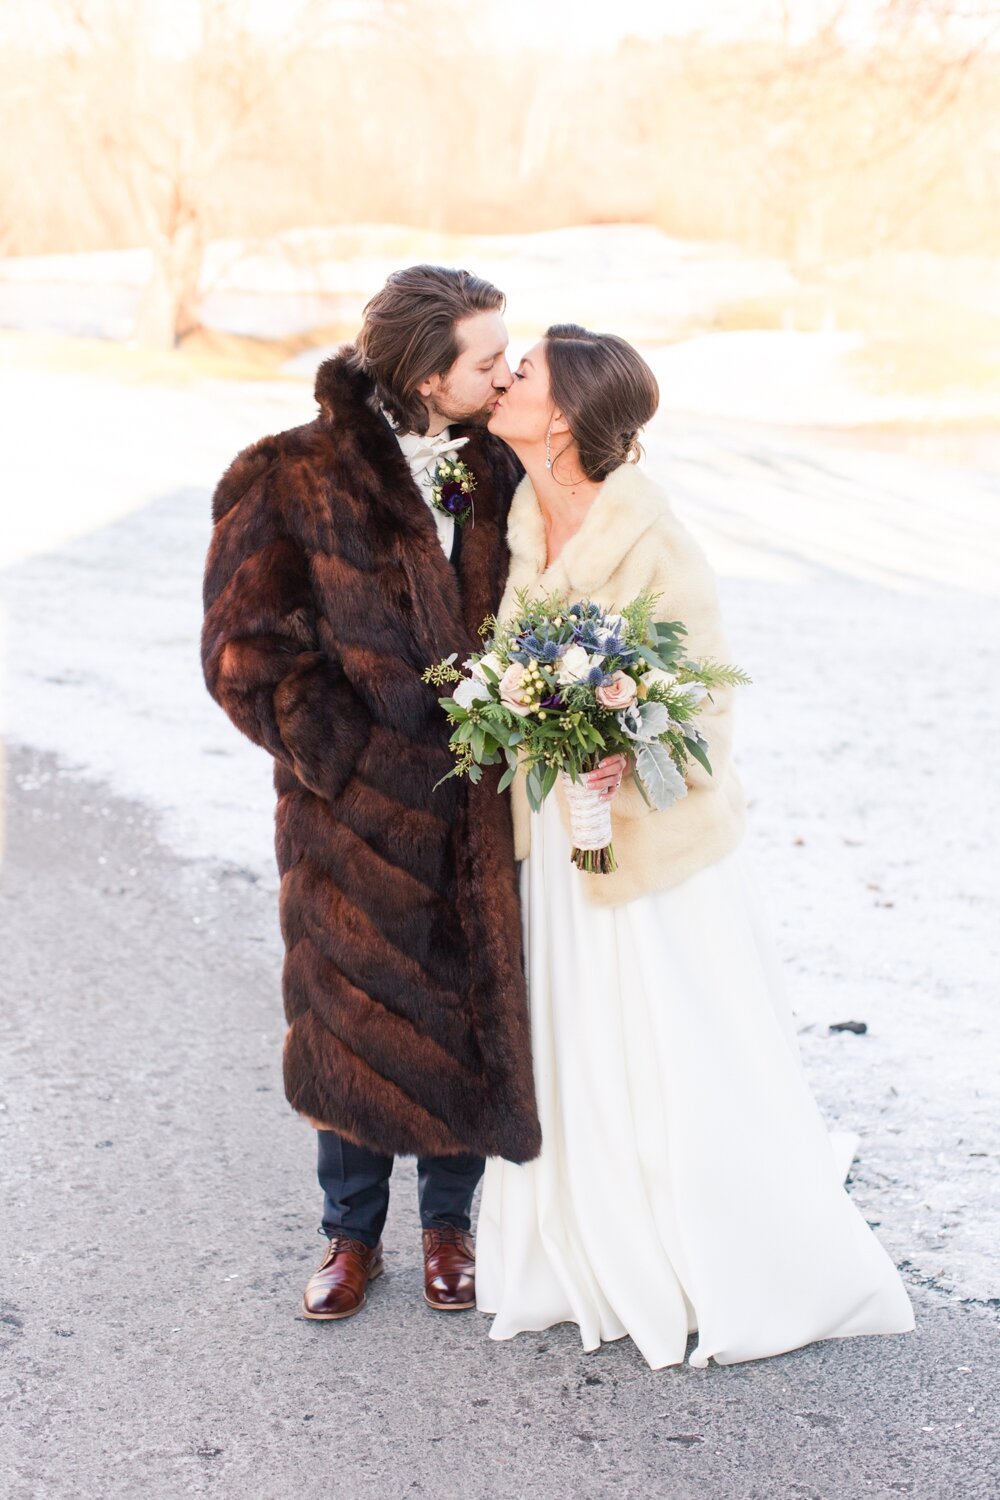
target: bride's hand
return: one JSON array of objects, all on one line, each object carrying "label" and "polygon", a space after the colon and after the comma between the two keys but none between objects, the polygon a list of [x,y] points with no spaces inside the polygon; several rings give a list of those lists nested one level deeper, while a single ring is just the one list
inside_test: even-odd
[{"label": "bride's hand", "polygon": [[610,802],[621,785],[622,777],[627,765],[627,757],[623,754],[617,753],[601,760],[595,770],[585,774],[583,779],[588,787],[601,793],[601,801]]}]

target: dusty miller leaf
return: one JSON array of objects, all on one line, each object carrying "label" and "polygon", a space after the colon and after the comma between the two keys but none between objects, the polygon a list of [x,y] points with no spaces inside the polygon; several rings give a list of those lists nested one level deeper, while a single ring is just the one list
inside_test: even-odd
[{"label": "dusty miller leaf", "polygon": [[636,772],[656,810],[665,810],[682,798],[687,792],[686,782],[677,769],[666,746],[658,742],[642,744],[636,755]]}]

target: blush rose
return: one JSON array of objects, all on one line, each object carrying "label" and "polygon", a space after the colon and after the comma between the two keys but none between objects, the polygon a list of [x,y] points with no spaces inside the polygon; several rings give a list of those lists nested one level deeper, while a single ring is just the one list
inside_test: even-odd
[{"label": "blush rose", "polygon": [[520,662],[511,662],[500,679],[498,689],[500,701],[506,708],[521,716],[527,715],[531,709],[526,692],[526,668]]},{"label": "blush rose", "polygon": [[626,708],[636,700],[636,684],[628,674],[621,670],[616,670],[613,675],[611,682],[597,687],[595,696],[599,704],[606,709],[619,710]]}]

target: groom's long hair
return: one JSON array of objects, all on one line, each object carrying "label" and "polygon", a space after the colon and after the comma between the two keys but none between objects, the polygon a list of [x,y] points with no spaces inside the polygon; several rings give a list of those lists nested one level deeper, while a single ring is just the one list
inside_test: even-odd
[{"label": "groom's long hair", "polygon": [[396,271],[364,308],[362,328],[356,341],[356,362],[374,382],[377,397],[399,430],[424,434],[430,422],[427,409],[416,387],[432,374],[445,375],[461,353],[455,324],[477,313],[505,310],[505,295],[491,283],[464,270],[422,264]]}]

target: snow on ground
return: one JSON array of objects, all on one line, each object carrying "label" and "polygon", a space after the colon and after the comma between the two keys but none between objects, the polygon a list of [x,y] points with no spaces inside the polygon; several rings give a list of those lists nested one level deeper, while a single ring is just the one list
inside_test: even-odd
[{"label": "snow on ground", "polygon": [[293,382],[200,382],[195,390],[175,386],[138,384],[28,367],[0,367],[0,397],[5,403],[4,503],[0,542],[0,568],[151,505],[172,490],[213,482],[238,450],[266,432],[291,426],[314,414],[308,389]]},{"label": "snow on ground", "polygon": [[[989,771],[998,732],[997,495],[988,475],[761,430],[673,419],[650,436],[648,460],[704,543],[719,573],[733,655],[756,679],[742,695],[738,750],[752,804],[749,840],[784,962],[808,1068],[828,1120],[863,1136],[852,1191],[894,1256],[965,1297],[996,1297],[989,1264],[1000,1232],[1000,1114],[997,1095],[997,786]],[[314,407],[306,385],[205,381],[187,388],[125,385],[108,377],[0,370],[0,394],[7,417],[8,545],[2,585],[7,611],[5,731],[11,740],[58,753],[67,776],[96,775],[155,809],[162,839],[212,868],[243,866],[274,887],[270,774],[267,757],[241,738],[203,691],[198,656],[201,569],[209,534],[209,492],[222,467],[252,438],[310,418]],[[829,1034],[828,1022],[866,1020],[868,1035]]]},{"label": "snow on ground", "polygon": [[919,395],[896,391],[874,394],[862,386],[856,370],[869,342],[863,333],[752,329],[704,334],[647,351],[664,396],[675,410],[690,413],[805,426],[861,426],[872,423],[949,421],[956,419],[989,420],[1000,412],[998,393],[992,386],[976,390],[959,389]]}]

